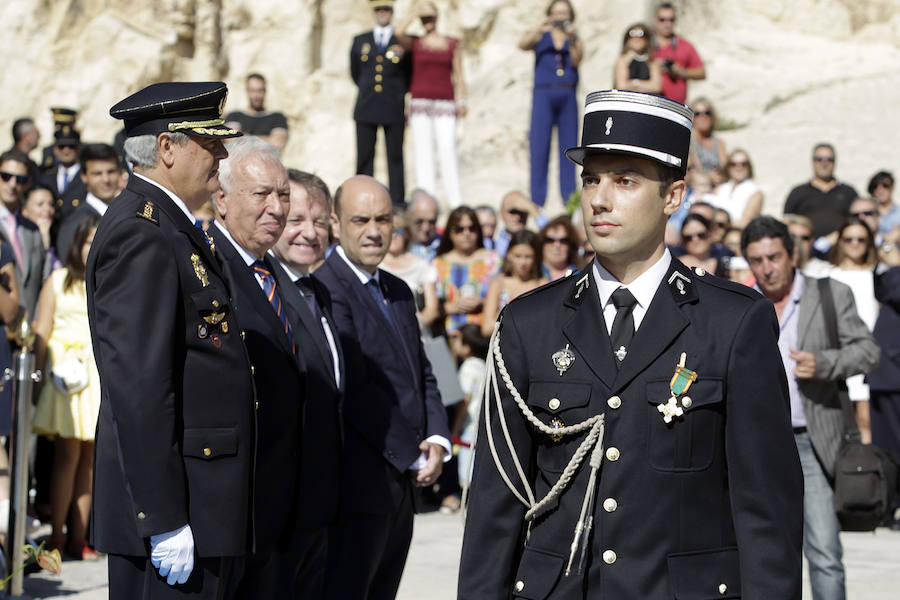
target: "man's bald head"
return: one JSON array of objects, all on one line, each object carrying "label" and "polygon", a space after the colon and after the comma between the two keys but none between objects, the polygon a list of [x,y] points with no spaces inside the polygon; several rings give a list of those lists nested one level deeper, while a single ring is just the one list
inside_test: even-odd
[{"label": "man's bald head", "polygon": [[391,199],[387,188],[370,176],[356,175],[343,183],[335,193],[334,205],[340,228],[340,243],[348,259],[359,268],[373,274],[388,251],[393,225],[393,215]]},{"label": "man's bald head", "polygon": [[438,218],[439,210],[436,199],[422,188],[413,191],[410,196],[408,219],[411,225],[412,237],[415,242],[426,246],[432,243],[437,235],[436,227]]}]

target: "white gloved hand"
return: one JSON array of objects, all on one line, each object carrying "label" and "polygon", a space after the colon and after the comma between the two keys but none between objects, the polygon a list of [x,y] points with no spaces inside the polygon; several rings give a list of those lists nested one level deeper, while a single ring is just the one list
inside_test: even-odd
[{"label": "white gloved hand", "polygon": [[194,563],[194,542],[191,529],[188,524],[176,530],[150,537],[151,553],[151,564],[158,569],[160,576],[165,577],[168,585],[182,584],[187,581],[192,571]]}]

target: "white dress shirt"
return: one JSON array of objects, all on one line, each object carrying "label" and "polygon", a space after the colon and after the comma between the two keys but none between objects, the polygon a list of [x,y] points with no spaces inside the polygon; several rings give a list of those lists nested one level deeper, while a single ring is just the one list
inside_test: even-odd
[{"label": "white dress shirt", "polygon": [[64,191],[73,181],[75,177],[79,174],[81,164],[77,162],[69,167],[66,167],[61,164],[58,166],[57,177],[56,176],[57,190],[61,196],[64,192]]},{"label": "white dress shirt", "polygon": [[98,212],[101,217],[103,216],[108,208],[108,204],[107,204],[88,191],[85,200],[85,202]]},{"label": "white dress shirt", "polygon": [[388,45],[393,34],[394,28],[393,24],[382,27],[375,24],[373,31],[375,40],[377,46],[385,47]]},{"label": "white dress shirt", "polygon": [[593,274],[599,295],[608,332],[610,334],[617,310],[611,299],[613,292],[620,288],[624,288],[631,292],[637,302],[632,310],[635,332],[637,331],[647,311],[654,296],[670,266],[672,258],[667,247],[661,258],[653,265],[628,285],[624,285],[619,281],[595,260],[593,264]]}]

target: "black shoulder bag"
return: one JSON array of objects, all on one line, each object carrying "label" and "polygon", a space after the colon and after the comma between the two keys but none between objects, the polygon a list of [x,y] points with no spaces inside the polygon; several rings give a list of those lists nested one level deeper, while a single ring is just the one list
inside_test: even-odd
[{"label": "black shoulder bag", "polygon": [[[843,531],[872,531],[889,516],[898,481],[898,466],[886,452],[872,444],[862,444],[860,432],[856,423],[855,414],[845,383],[841,380],[839,389],[844,425],[843,440],[835,463],[834,506]],[[829,278],[817,280],[830,343],[833,348],[840,348],[838,334],[836,311]]]}]

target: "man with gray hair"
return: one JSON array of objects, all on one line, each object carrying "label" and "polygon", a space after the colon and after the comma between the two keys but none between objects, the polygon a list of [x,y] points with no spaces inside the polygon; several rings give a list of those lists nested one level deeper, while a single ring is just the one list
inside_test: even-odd
[{"label": "man with gray hair", "polygon": [[409,221],[412,228],[411,232],[413,242],[410,247],[410,252],[414,255],[429,261],[435,257],[441,238],[437,231],[437,222],[439,214],[439,208],[435,198],[425,190],[417,188],[410,194],[409,207]]},{"label": "man with gray hair", "polygon": [[221,110],[227,90],[223,82],[154,84],[117,103],[109,114],[125,121],[125,150],[135,170],[122,194],[110,206],[96,232],[85,271],[88,311],[94,353],[101,380],[101,400],[95,447],[91,541],[98,550],[108,553],[110,598],[223,598],[233,562],[251,547],[250,492],[254,478],[254,392],[250,365],[235,314],[233,292],[213,245],[191,216],[219,187],[218,162],[228,156],[222,140],[241,133],[222,127]]},{"label": "man with gray hair", "polygon": [[249,136],[229,142],[229,158],[221,162],[220,188],[215,194],[216,222],[208,229],[230,277],[233,302],[251,364],[256,393],[256,463],[266,467],[257,470],[253,488],[253,519],[256,532],[254,552],[235,567],[233,583],[237,599],[274,598],[285,594],[293,584],[290,545],[300,493],[310,494],[310,489],[301,490],[298,484],[301,470],[302,430],[305,390],[305,360],[300,345],[309,343],[308,333],[299,323],[296,306],[301,300],[297,289],[274,257],[267,254],[283,233],[290,206],[290,190],[287,173],[280,161],[277,149],[257,137]]}]

